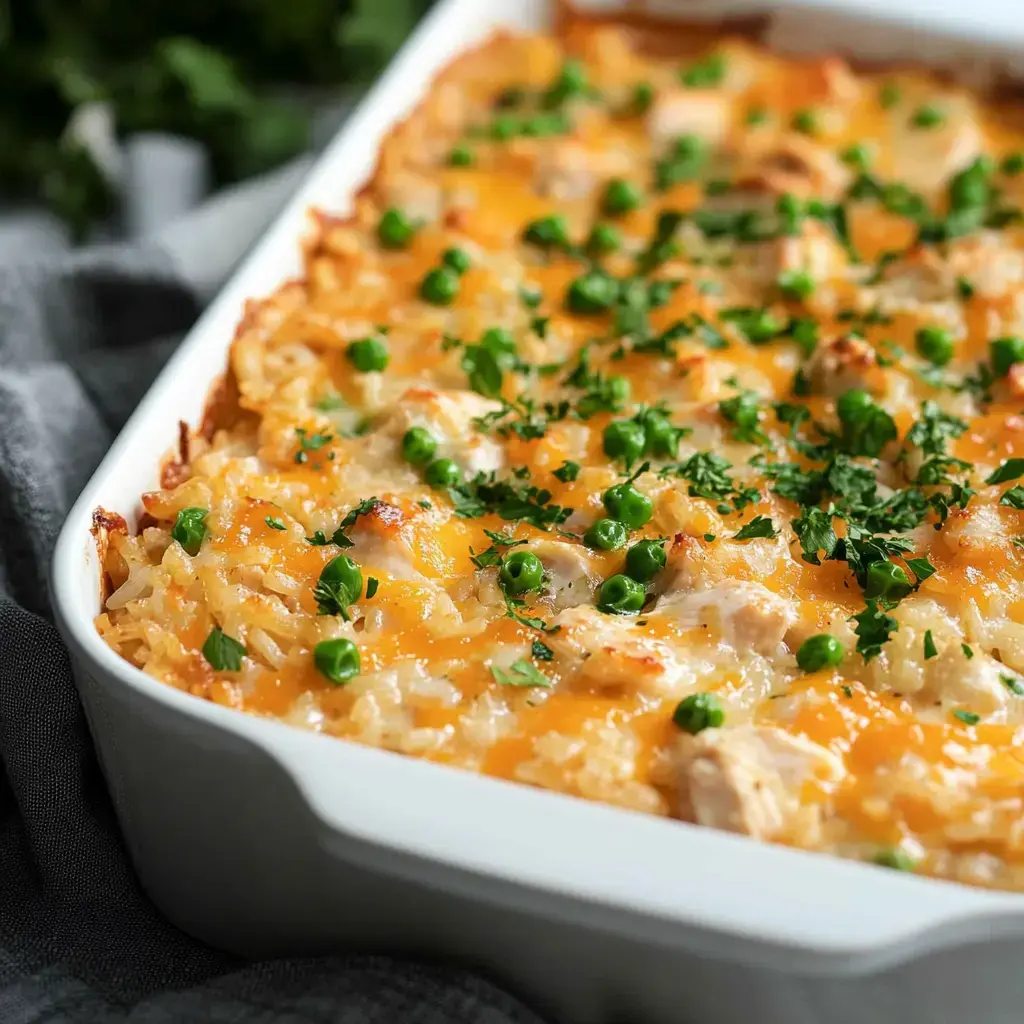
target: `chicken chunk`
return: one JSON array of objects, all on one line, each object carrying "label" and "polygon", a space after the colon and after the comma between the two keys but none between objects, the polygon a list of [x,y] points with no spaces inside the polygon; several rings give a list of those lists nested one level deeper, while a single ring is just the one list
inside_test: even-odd
[{"label": "chicken chunk", "polygon": [[628,152],[590,148],[575,140],[569,139],[544,148],[539,154],[535,170],[534,183],[537,193],[559,201],[569,201],[588,197],[605,181],[612,177],[628,174],[632,168]]},{"label": "chicken chunk", "polygon": [[1007,545],[1007,530],[996,506],[973,503],[965,509],[954,509],[937,538],[938,545],[945,550],[945,556],[956,561],[996,556]]},{"label": "chicken chunk", "polygon": [[683,627],[708,629],[714,627],[718,639],[740,650],[769,654],[777,650],[789,628],[796,622],[797,614],[794,603],[779,596],[761,584],[745,580],[727,579],[707,589],[690,592],[667,593],[658,601],[656,612],[673,618]]},{"label": "chicken chunk", "polygon": [[503,448],[492,439],[476,429],[473,420],[499,408],[498,404],[469,391],[438,391],[428,387],[411,387],[398,400],[397,407],[382,434],[399,445],[406,431],[415,426],[426,428],[438,442],[437,455],[454,459],[469,473],[494,471],[502,467],[504,459]]},{"label": "chicken chunk", "polygon": [[957,291],[957,276],[951,270],[946,260],[931,247],[918,246],[886,268],[878,284],[857,289],[857,303],[864,310],[876,308],[885,315],[903,314],[915,317],[921,321],[955,330],[962,329],[962,313]]},{"label": "chicken chunk", "polygon": [[563,610],[553,621],[560,629],[549,635],[547,643],[570,665],[574,666],[576,678],[585,685],[625,688],[629,691],[655,695],[672,694],[682,672],[668,645],[647,635],[635,626],[634,620],[605,614],[587,604]]},{"label": "chicken chunk", "polygon": [[440,220],[443,214],[445,203],[445,197],[441,186],[427,175],[411,171],[401,171],[394,174],[388,179],[386,194],[381,197],[384,205],[401,208],[411,219],[432,222]]},{"label": "chicken chunk", "polygon": [[553,540],[540,540],[532,543],[530,550],[540,558],[550,579],[549,586],[555,610],[560,610],[591,602],[602,581],[601,575],[593,569],[587,550],[579,546]]},{"label": "chicken chunk", "polygon": [[780,274],[789,271],[805,271],[819,284],[845,277],[849,262],[848,255],[829,229],[819,222],[806,220],[797,236],[784,236],[748,247],[752,261],[748,264],[737,262],[737,271],[747,270],[761,288],[773,287]]},{"label": "chicken chunk", "polygon": [[966,658],[959,643],[949,645],[925,665],[925,683],[918,696],[923,705],[941,707],[945,714],[952,708],[962,707],[988,718],[1004,711],[1011,697],[1010,690],[1001,677],[1015,679],[1016,675],[994,658],[977,650],[972,658]]},{"label": "chicken chunk", "polygon": [[824,747],[774,727],[748,725],[727,729],[708,729],[695,736],[684,735],[680,738],[679,755],[680,768],[679,809],[680,817],[708,826],[765,839],[781,838],[800,807],[801,790],[808,780],[817,779],[826,784],[838,782],[845,773],[842,761]]},{"label": "chicken chunk", "polygon": [[663,147],[682,135],[695,135],[714,147],[722,146],[728,134],[732,118],[733,98],[723,91],[684,89],[667,89],[659,92],[647,115],[647,130],[657,148]]},{"label": "chicken chunk", "polygon": [[893,112],[892,159],[889,176],[917,191],[933,194],[941,189],[951,177],[971,164],[982,153],[984,141],[975,102],[965,95],[950,95],[941,102],[942,121],[926,129],[915,125],[904,109]]},{"label": "chicken chunk", "polygon": [[805,136],[795,133],[789,133],[781,136],[763,138],[757,134],[746,137],[743,150],[738,154],[737,182],[740,188],[753,188],[777,195],[788,193],[826,199],[836,199],[844,195],[851,180],[851,173],[833,151]]},{"label": "chicken chunk", "polygon": [[1001,232],[988,231],[961,239],[949,245],[948,254],[948,269],[957,279],[964,278],[970,282],[975,294],[983,299],[995,299],[1017,292],[1024,283],[1024,254]]},{"label": "chicken chunk", "polygon": [[844,335],[820,343],[806,365],[805,372],[812,388],[818,394],[836,397],[851,389],[856,388],[879,393],[884,389],[884,375],[878,366],[875,350],[867,341],[854,335]]}]

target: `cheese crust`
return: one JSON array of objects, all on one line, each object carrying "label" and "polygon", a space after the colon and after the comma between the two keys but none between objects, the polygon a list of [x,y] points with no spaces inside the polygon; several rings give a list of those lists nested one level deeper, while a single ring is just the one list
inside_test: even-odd
[{"label": "cheese crust", "polygon": [[[301,279],[248,306],[231,348],[229,372],[202,430],[187,433],[132,534],[117,515],[99,514],[109,595],[95,626],[112,649],[153,677],[204,699],[340,738],[646,812],[979,885],[1024,890],[1024,490],[1015,493],[1024,453],[1024,284],[1022,111],[915,70],[859,72],[837,57],[786,59],[740,37],[674,37],[653,52],[628,25],[565,18],[557,36],[496,36],[442,72],[418,110],[385,140],[376,174],[345,219],[317,212]],[[664,566],[638,581],[640,608],[619,615],[605,581],[632,570],[626,551],[646,539],[665,552]],[[360,569],[359,594],[323,588],[325,567],[345,555]],[[516,560],[544,567],[538,587],[516,590]],[[650,506],[636,515],[607,491],[628,485]],[[329,667],[328,652],[356,650],[359,671]]]}]

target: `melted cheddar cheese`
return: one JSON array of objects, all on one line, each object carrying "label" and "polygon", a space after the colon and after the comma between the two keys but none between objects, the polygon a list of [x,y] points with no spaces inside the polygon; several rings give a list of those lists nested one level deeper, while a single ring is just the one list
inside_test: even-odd
[{"label": "melted cheddar cheese", "polygon": [[306,276],[248,308],[232,345],[226,401],[144,502],[138,532],[113,531],[105,550],[111,592],[96,627],[113,649],[154,677],[204,699],[358,742],[638,810],[976,884],[1024,889],[1024,487],[1024,258],[1022,113],[918,71],[858,73],[838,57],[786,59],[743,39],[661,35],[655,51],[628,27],[574,19],[555,37],[497,36],[442,73],[417,112],[386,139],[376,175],[344,220],[321,212],[306,247]]}]

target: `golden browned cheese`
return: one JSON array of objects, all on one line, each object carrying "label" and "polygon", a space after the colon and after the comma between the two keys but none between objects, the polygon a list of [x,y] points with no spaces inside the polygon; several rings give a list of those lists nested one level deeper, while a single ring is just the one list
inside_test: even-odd
[{"label": "golden browned cheese", "polygon": [[[386,139],[377,172],[347,219],[317,214],[302,279],[249,306],[232,347],[229,387],[144,505],[139,533],[110,532],[103,563],[113,588],[96,626],[111,647],[151,676],[204,699],[365,744],[646,812],[982,885],[1024,889],[1024,590],[1021,564],[1024,434],[1024,343],[991,341],[1023,335],[1022,114],[918,71],[858,73],[837,57],[784,59],[739,38],[714,39],[697,55],[663,43],[655,55],[622,26],[574,21],[560,38],[497,36],[441,74],[417,112]],[[644,587],[643,609],[617,615],[601,583],[626,569],[626,549],[644,538],[660,542],[668,562]],[[605,512],[605,491],[628,480],[650,502],[650,518],[627,518],[628,544],[607,552],[583,539]],[[349,603],[314,593],[325,565],[344,554],[360,566],[363,588]],[[402,443],[411,428],[426,430],[461,482],[432,487],[442,470],[408,461]],[[358,649],[359,674],[334,682],[317,666],[316,645],[345,638]],[[527,551],[543,563],[541,586],[517,595],[501,565]],[[244,648],[237,670],[203,649],[214,628]],[[372,337],[387,354],[386,369],[362,369],[352,343]],[[842,648],[839,663],[820,665],[804,641],[827,632]],[[185,508],[203,520],[199,547],[173,528]],[[407,239],[387,234],[397,213],[411,229]],[[451,295],[431,291],[440,267]]]}]

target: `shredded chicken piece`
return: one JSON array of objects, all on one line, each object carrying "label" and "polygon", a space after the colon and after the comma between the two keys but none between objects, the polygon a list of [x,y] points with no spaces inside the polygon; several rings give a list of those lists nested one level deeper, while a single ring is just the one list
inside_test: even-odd
[{"label": "shredded chicken piece", "polygon": [[733,99],[726,93],[718,90],[669,89],[659,93],[647,115],[647,128],[655,144],[663,146],[683,135],[695,135],[714,147],[722,145],[726,139],[731,124]]},{"label": "shredded chicken piece", "polygon": [[704,590],[670,593],[663,596],[656,607],[658,612],[675,618],[680,624],[694,628],[714,626],[723,641],[741,650],[771,653],[778,648],[797,616],[793,604],[758,583],[742,580],[728,579]]},{"label": "shredded chicken piece", "polygon": [[679,744],[679,815],[703,825],[766,839],[780,838],[784,833],[788,822],[799,809],[802,788],[807,781],[816,778],[825,783],[835,783],[846,773],[840,759],[820,745],[777,728],[764,726],[742,726],[726,730],[707,729],[696,736],[682,735]]}]

